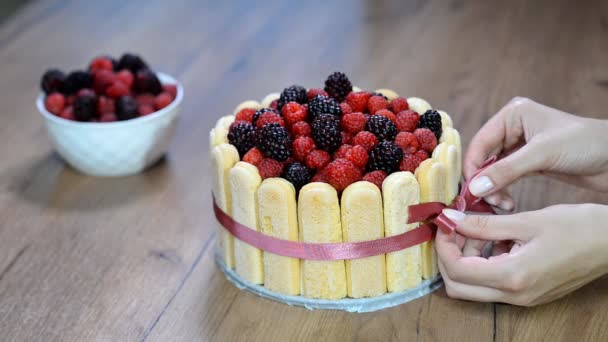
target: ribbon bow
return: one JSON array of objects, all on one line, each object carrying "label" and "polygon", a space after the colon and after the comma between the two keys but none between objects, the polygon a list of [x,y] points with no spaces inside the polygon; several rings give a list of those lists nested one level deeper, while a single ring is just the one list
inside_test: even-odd
[{"label": "ribbon bow", "polygon": [[478,170],[463,185],[460,193],[449,206],[441,202],[430,202],[409,206],[408,210],[409,212],[408,223],[412,223],[430,220],[427,224],[431,226],[435,231],[438,228],[448,234],[455,230],[456,224],[442,213],[442,210],[448,208],[464,212],[467,211],[496,214],[490,205],[485,202],[482,198],[478,198],[469,191],[470,182],[480,173],[486,169],[498,159],[494,156],[484,162]]}]

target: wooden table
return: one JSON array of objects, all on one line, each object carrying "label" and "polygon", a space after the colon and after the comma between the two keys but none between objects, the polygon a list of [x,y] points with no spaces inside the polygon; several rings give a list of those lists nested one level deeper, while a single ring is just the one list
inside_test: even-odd
[{"label": "wooden table", "polygon": [[[27,3],[0,25],[0,137],[0,341],[60,341],[327,340],[448,340],[452,341],[526,340],[608,340],[608,278],[603,278],[552,304],[531,308],[449,300],[442,291],[395,308],[367,314],[307,310],[275,303],[236,289],[225,278],[213,261],[214,227],[211,208],[207,133],[219,116],[230,113],[242,99],[258,98],[296,82],[317,87],[331,71],[344,70],[357,85],[373,89],[386,86],[403,94],[422,96],[451,113],[465,144],[485,121],[513,96],[524,95],[550,105],[587,116],[608,118],[608,3],[604,1],[349,1],[295,1],[256,3],[245,1],[211,1],[204,5],[197,1],[51,1]],[[93,55],[104,53],[119,54],[127,50],[139,52],[158,69],[176,76],[187,89],[177,136],[166,160],[141,175],[110,179],[87,177],[72,170],[53,152],[34,104],[40,75],[51,65],[66,69],[85,65]],[[608,196],[581,190],[542,178],[527,179],[513,188],[520,210],[531,210],[557,203],[608,202]]]}]

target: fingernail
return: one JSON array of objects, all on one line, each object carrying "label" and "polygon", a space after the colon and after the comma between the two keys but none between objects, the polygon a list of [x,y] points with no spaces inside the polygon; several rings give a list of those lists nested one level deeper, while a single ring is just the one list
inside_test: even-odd
[{"label": "fingernail", "polygon": [[451,220],[454,221],[459,221],[463,220],[466,216],[466,214],[460,211],[455,210],[451,209],[444,209],[443,208],[442,213]]},{"label": "fingernail", "polygon": [[469,188],[470,191],[473,195],[478,196],[482,195],[486,193],[494,188],[494,185],[488,176],[482,176],[476,178],[470,183]]},{"label": "fingernail", "polygon": [[503,210],[508,211],[510,211],[514,209],[512,204],[511,201],[506,200],[502,200],[498,206]]},{"label": "fingernail", "polygon": [[498,206],[498,199],[496,195],[490,195],[485,197],[484,196],[484,201],[493,206]]}]

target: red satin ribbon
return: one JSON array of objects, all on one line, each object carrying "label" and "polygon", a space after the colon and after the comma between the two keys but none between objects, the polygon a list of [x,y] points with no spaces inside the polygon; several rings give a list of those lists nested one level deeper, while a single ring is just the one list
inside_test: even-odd
[{"label": "red satin ribbon", "polygon": [[[460,195],[456,197],[452,204],[448,206],[440,202],[432,202],[415,205],[408,207],[409,214],[408,223],[420,222],[425,220],[429,222],[404,233],[374,240],[357,242],[335,243],[310,243],[285,240],[266,235],[250,228],[234,220],[218,206],[213,197],[213,207],[215,215],[220,224],[236,238],[264,251],[283,256],[309,260],[340,260],[361,258],[399,251],[431,240],[437,227],[449,233],[454,230],[455,224],[440,212],[447,207],[462,211],[469,211],[495,213],[489,205],[469,192],[468,187],[470,180],[463,185]],[[471,179],[494,162],[496,158],[494,157],[485,162]]]}]

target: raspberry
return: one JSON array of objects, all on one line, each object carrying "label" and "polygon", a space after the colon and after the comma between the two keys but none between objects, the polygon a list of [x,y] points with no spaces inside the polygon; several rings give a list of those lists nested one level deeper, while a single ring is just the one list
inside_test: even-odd
[{"label": "raspberry", "polygon": [[256,145],[265,155],[278,161],[285,161],[290,157],[292,150],[292,141],[288,131],[277,123],[268,123],[256,132]]},{"label": "raspberry", "polygon": [[293,155],[297,161],[304,161],[307,155],[315,149],[315,144],[313,139],[309,137],[299,137],[293,140]]},{"label": "raspberry", "polygon": [[414,155],[421,160],[419,161],[421,162],[429,158],[429,154],[426,151],[422,150],[418,150]]},{"label": "raspberry", "polygon": [[276,123],[280,125],[280,126],[284,126],[285,124],[283,118],[277,114],[273,112],[265,112],[258,117],[256,121],[256,126],[258,129],[270,123]]},{"label": "raspberry", "polygon": [[108,97],[116,98],[129,95],[130,92],[128,87],[121,81],[119,80],[115,80],[110,86],[106,88],[105,93]]},{"label": "raspberry", "polygon": [[387,176],[386,172],[385,172],[381,170],[376,170],[367,173],[361,178],[363,179],[361,180],[370,182],[376,185],[381,191],[382,189],[382,184],[384,180]]},{"label": "raspberry", "polygon": [[430,109],[425,112],[420,118],[420,120],[418,124],[418,128],[427,128],[431,130],[434,134],[437,140],[439,140],[442,134],[442,126],[441,115],[435,110]]},{"label": "raspberry", "polygon": [[419,128],[414,131],[414,133],[420,144],[420,148],[428,152],[428,153],[432,153],[432,152],[437,145],[437,140],[435,136],[431,130],[427,128]]},{"label": "raspberry", "polygon": [[364,131],[357,133],[353,139],[353,143],[356,145],[360,145],[364,147],[368,152],[372,150],[372,148],[376,146],[378,144],[378,140],[376,136],[372,133],[368,131]]},{"label": "raspberry", "polygon": [[273,159],[267,158],[263,158],[257,166],[259,171],[260,176],[264,179],[275,177],[280,177],[283,171],[283,164],[280,162]]},{"label": "raspberry", "polygon": [[235,121],[244,121],[250,123],[252,122],[253,115],[256,113],[256,110],[252,108],[244,108],[237,113],[235,117]]},{"label": "raspberry", "polygon": [[100,96],[98,97],[97,106],[97,113],[100,115],[108,113],[114,113],[115,111],[115,107],[114,100],[108,97],[104,96]]},{"label": "raspberry", "polygon": [[400,112],[396,115],[396,122],[397,129],[401,132],[413,132],[417,128],[420,116],[415,111],[409,110],[405,110]]},{"label": "raspberry", "polygon": [[341,104],[340,102],[340,107],[343,114],[353,113],[351,112],[353,112],[351,107],[346,102],[342,102]]},{"label": "raspberry", "polygon": [[255,113],[252,118],[252,123],[255,127],[256,126],[257,120],[262,114],[268,112],[272,112],[280,115],[280,113],[278,110],[270,108],[262,108]]},{"label": "raspberry", "polygon": [[300,163],[296,162],[288,165],[285,170],[283,177],[294,185],[297,192],[306,184],[310,181],[311,177],[310,171],[306,167]]},{"label": "raspberry", "polygon": [[72,94],[77,92],[83,88],[92,88],[93,83],[93,79],[92,74],[87,71],[72,71],[66,78],[64,84],[64,94]]},{"label": "raspberry", "polygon": [[153,95],[149,94],[140,94],[135,97],[136,102],[138,105],[142,105],[144,104],[152,106],[156,105],[155,104],[155,98]]},{"label": "raspberry", "polygon": [[345,153],[345,158],[349,160],[357,167],[363,169],[366,165],[368,161],[368,155],[367,151],[364,147],[359,145],[355,145]]},{"label": "raspberry", "polygon": [[331,114],[321,114],[313,120],[311,127],[312,136],[318,148],[333,153],[341,144],[340,118]]},{"label": "raspberry", "polygon": [[407,100],[402,97],[397,97],[390,102],[390,104],[394,113],[398,113],[402,111],[407,110],[409,109],[409,105],[407,101]]},{"label": "raspberry", "polygon": [[313,99],[314,97],[318,95],[329,96],[329,95],[325,90],[318,88],[312,88],[307,91],[307,97],[309,101]]},{"label": "raspberry", "polygon": [[117,64],[116,70],[128,69],[134,74],[143,69],[147,69],[148,67],[146,63],[137,55],[128,53],[125,53],[119,60]]},{"label": "raspberry", "polygon": [[99,122],[113,122],[118,120],[116,116],[116,114],[112,113],[104,113],[106,114],[102,114],[99,120]]},{"label": "raspberry", "polygon": [[333,156],[334,159],[342,158],[346,158],[346,153],[354,146],[347,144],[343,144],[345,145],[341,145],[335,152]]},{"label": "raspberry", "polygon": [[45,72],[41,80],[40,84],[41,88],[45,93],[45,94],[49,94],[55,92],[62,92],[64,89],[64,84],[66,77],[64,73],[57,69],[50,69]]},{"label": "raspberry", "polygon": [[393,122],[389,119],[383,116],[379,115],[373,115],[369,117],[366,125],[366,129],[376,135],[377,139],[381,141],[385,140],[392,141],[396,135],[397,131],[396,127]]},{"label": "raspberry", "polygon": [[297,85],[292,85],[292,86],[285,88],[281,93],[277,103],[278,109],[282,109],[284,105],[290,102],[296,102],[302,104],[306,103],[308,99],[307,98],[307,93],[305,88],[301,86]]},{"label": "raspberry", "polygon": [[325,86],[324,89],[331,97],[335,98],[338,102],[342,102],[346,97],[352,90],[352,85],[350,81],[347,76],[343,73],[339,72],[334,72],[333,74],[329,75],[325,82]]},{"label": "raspberry", "polygon": [[97,95],[92,89],[88,88],[85,88],[81,89],[77,92],[76,97],[81,96],[92,96],[97,97]]},{"label": "raspberry", "polygon": [[130,96],[125,96],[118,98],[115,102],[115,113],[119,120],[126,120],[135,118],[138,114],[138,107],[136,101]]},{"label": "raspberry", "polygon": [[148,115],[155,112],[155,108],[152,106],[144,104],[145,105],[139,105],[138,108],[138,113],[142,116]]},{"label": "raspberry", "polygon": [[260,162],[264,159],[264,155],[263,154],[258,148],[254,147],[253,146],[243,157],[243,161],[244,161],[251,164],[255,166],[258,166]]},{"label": "raspberry", "polygon": [[269,108],[273,109],[278,110],[277,107],[278,109],[278,100],[274,100],[269,104]]},{"label": "raspberry", "polygon": [[95,72],[93,82],[93,88],[96,92],[100,94],[104,94],[107,88],[117,79],[115,74],[111,71],[105,70],[99,70]]},{"label": "raspberry", "polygon": [[313,120],[318,116],[322,114],[330,114],[339,117],[342,115],[340,105],[335,99],[326,96],[318,95],[312,99],[309,103],[309,117]]},{"label": "raspberry", "polygon": [[282,111],[283,116],[288,126],[292,125],[299,121],[306,121],[307,117],[307,113],[304,109],[302,105],[301,105],[296,102],[289,102],[283,106]]},{"label": "raspberry", "polygon": [[374,95],[369,98],[367,105],[369,112],[369,113],[374,114],[378,111],[382,109],[387,109],[388,107],[388,101],[383,97],[378,95]]},{"label": "raspberry", "polygon": [[361,91],[359,92],[352,92],[347,95],[346,101],[354,112],[365,112],[367,109],[368,100],[370,99],[372,93]]},{"label": "raspberry", "polygon": [[169,93],[161,92],[155,99],[155,106],[156,110],[159,110],[168,106],[173,100],[170,94]]},{"label": "raspberry", "polygon": [[77,96],[74,102],[73,109],[74,115],[78,121],[89,121],[94,118],[95,118],[96,114],[96,103],[97,101],[96,96],[90,95],[85,95],[81,96]]},{"label": "raspberry", "polygon": [[409,132],[399,132],[395,138],[395,144],[401,148],[404,153],[415,153],[420,147],[418,140],[414,134]]},{"label": "raspberry", "polygon": [[46,96],[44,103],[45,103],[45,108],[50,112],[56,115],[60,114],[64,108],[66,104],[66,99],[64,95],[60,93],[56,92],[50,94]]},{"label": "raspberry", "polygon": [[329,163],[325,169],[327,175],[327,179],[330,185],[332,185],[336,190],[341,191],[345,189],[349,185],[361,179],[362,175],[361,170],[356,167],[352,162],[346,159],[340,158]]},{"label": "raspberry", "polygon": [[68,120],[76,121],[76,117],[74,115],[72,106],[66,106],[58,116],[62,118]]},{"label": "raspberry", "polygon": [[403,153],[401,149],[391,141],[382,141],[369,152],[369,159],[367,167],[369,171],[382,170],[389,174],[394,171],[397,170],[403,157]]},{"label": "raspberry", "polygon": [[113,63],[111,59],[105,56],[99,56],[101,57],[97,57],[92,60],[89,66],[89,70],[91,71],[102,70],[106,70],[113,71]]},{"label": "raspberry", "polygon": [[367,121],[366,116],[359,112],[344,114],[342,118],[342,129],[347,132],[354,134],[364,130]]},{"label": "raspberry", "polygon": [[312,177],[310,182],[316,182],[329,183],[327,178],[327,174],[325,170],[322,170],[318,172]]},{"label": "raspberry", "polygon": [[388,101],[388,97],[383,94],[379,92],[372,92],[372,94],[371,92],[372,96],[378,96],[382,97],[386,100]]},{"label": "raspberry", "polygon": [[409,153],[405,153],[401,162],[399,166],[400,171],[408,171],[412,173],[414,173],[417,168],[421,162],[420,158],[417,156],[413,154]]},{"label": "raspberry", "polygon": [[344,144],[352,144],[353,138],[352,134],[351,134],[347,132],[342,131],[341,134],[341,143]]},{"label": "raspberry", "polygon": [[255,146],[255,141],[256,135],[255,128],[251,124],[244,122],[235,122],[231,124],[227,137],[229,142],[229,143],[236,147],[238,151],[240,156],[243,157],[251,148]]},{"label": "raspberry", "polygon": [[134,81],[134,76],[130,71],[125,69],[126,70],[122,70],[117,73],[116,74],[116,78],[124,83],[127,88],[130,89],[133,87]]},{"label": "raspberry", "polygon": [[137,93],[150,93],[156,96],[161,93],[162,89],[162,85],[156,75],[151,71],[147,69],[144,69],[137,72],[134,83],[134,88]]},{"label": "raspberry", "polygon": [[306,166],[310,169],[316,170],[320,170],[324,169],[331,160],[331,156],[327,151],[319,150],[314,150],[308,154],[305,161]]},{"label": "raspberry", "polygon": [[396,118],[395,114],[391,111],[387,109],[383,109],[376,112],[375,115],[380,115],[385,117],[392,121],[394,123],[396,123]]},{"label": "raspberry", "polygon": [[164,92],[170,93],[169,94],[173,97],[171,98],[175,99],[177,95],[177,86],[174,84],[163,84],[162,87]]},{"label": "raspberry", "polygon": [[291,128],[292,133],[295,137],[302,136],[311,136],[311,130],[310,126],[307,122],[303,121],[299,121],[292,125]]}]

